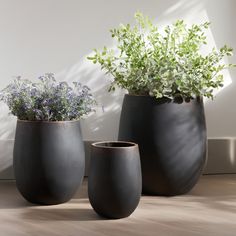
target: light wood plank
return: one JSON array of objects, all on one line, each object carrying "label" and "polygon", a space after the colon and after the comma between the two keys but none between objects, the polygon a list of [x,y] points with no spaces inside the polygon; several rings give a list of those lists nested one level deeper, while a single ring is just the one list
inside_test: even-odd
[{"label": "light wood plank", "polygon": [[92,210],[87,197],[87,180],[84,181],[82,187],[73,199],[69,202],[64,204],[53,206],[37,206],[27,203],[20,195],[16,189],[14,181],[0,181],[0,236],[75,236],[119,236],[123,235],[130,236],[139,236],[143,235],[148,236],[156,235],[165,236],[182,236],[189,235],[236,236],[236,175],[213,175],[211,176],[203,176],[198,184],[191,193],[183,196],[171,197],[165,197],[143,196],[137,209],[130,217],[118,220],[108,220],[100,217]]}]

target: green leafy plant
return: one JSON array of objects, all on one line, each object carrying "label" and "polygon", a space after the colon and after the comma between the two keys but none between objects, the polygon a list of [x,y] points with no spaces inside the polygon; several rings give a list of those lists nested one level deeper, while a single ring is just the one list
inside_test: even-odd
[{"label": "green leafy plant", "polygon": [[87,58],[95,63],[99,63],[102,69],[108,74],[112,75],[113,79],[111,83],[110,90],[114,90],[116,86],[127,89],[130,94],[139,95],[150,95],[159,98],[166,97],[172,99],[178,96],[185,98],[192,98],[198,96],[203,96],[213,98],[213,90],[223,86],[223,79],[222,70],[235,66],[234,64],[226,64],[221,61],[226,56],[231,56],[233,49],[225,45],[217,51],[215,47],[208,55],[204,55],[199,51],[203,45],[207,44],[205,31],[209,26],[209,22],[198,25],[194,24],[190,27],[182,20],[178,20],[174,23],[165,27],[163,32],[147,17],[138,12],[135,15],[136,24],[131,28],[130,24],[125,25],[121,24],[117,29],[111,29],[111,35],[117,42],[116,48],[110,48],[104,47],[102,51],[96,50],[93,56]]}]

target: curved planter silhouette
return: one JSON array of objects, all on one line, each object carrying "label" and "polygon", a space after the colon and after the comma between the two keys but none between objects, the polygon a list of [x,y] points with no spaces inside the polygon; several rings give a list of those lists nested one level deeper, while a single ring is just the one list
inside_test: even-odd
[{"label": "curved planter silhouette", "polygon": [[15,139],[13,164],[17,187],[18,189],[25,199],[32,203],[49,205],[62,203],[70,200],[81,184],[84,174],[85,163],[84,150],[79,121],[63,121],[57,122],[35,121],[24,121],[18,120],[17,125]]},{"label": "curved planter silhouette", "polygon": [[143,193],[155,195],[164,195],[168,196],[182,194],[186,193],[191,190],[198,180],[202,172],[206,158],[206,127],[203,102],[201,98],[192,99],[188,102],[182,101],[175,101],[167,99],[158,99],[148,96],[139,96],[125,95],[121,114],[119,132],[119,140],[133,141],[139,144],[142,170]]},{"label": "curved planter silhouette", "polygon": [[126,142],[100,142],[92,144],[91,155],[88,183],[88,192],[91,205],[98,214],[108,218],[123,218],[129,216],[136,208],[139,202],[141,194],[142,184],[140,161],[138,146],[137,144]]}]

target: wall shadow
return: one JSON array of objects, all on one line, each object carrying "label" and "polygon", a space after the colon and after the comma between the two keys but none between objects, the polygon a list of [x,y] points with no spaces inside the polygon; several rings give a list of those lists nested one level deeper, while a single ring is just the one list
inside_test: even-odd
[{"label": "wall shadow", "polygon": [[0,100],[0,123],[1,127],[0,132],[0,141],[3,140],[9,140],[14,139],[15,134],[16,118],[10,115],[9,114],[9,110],[6,105],[2,102]]},{"label": "wall shadow", "polygon": [[73,66],[69,69],[61,72],[57,74],[57,77],[63,80],[70,82],[79,80],[82,84],[86,84],[87,86],[91,88],[91,92],[94,96],[97,102],[97,104],[95,108],[96,112],[89,115],[81,120],[83,136],[85,140],[116,140],[117,138],[119,119],[121,108],[123,98],[125,91],[118,89],[114,92],[108,93],[108,90],[110,82],[110,78],[101,71],[99,67],[95,65],[86,59],[87,55],[85,58]]}]

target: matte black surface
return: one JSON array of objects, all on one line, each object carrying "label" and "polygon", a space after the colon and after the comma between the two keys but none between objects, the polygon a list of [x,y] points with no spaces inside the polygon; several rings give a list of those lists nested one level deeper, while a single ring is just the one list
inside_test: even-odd
[{"label": "matte black surface", "polygon": [[126,95],[124,99],[123,104],[120,121],[119,134],[119,140],[124,140],[139,143],[142,170],[143,194],[164,195],[168,196],[182,194],[186,193],[191,190],[198,180],[206,160],[206,127],[203,102],[201,98],[194,99],[189,102],[176,102],[165,99],[158,99],[148,96],[138,96]]},{"label": "matte black surface", "polygon": [[107,143],[104,145],[92,145],[91,153],[91,157],[88,181],[88,193],[90,202],[95,211],[102,216],[109,218],[121,218],[129,216],[136,208],[139,202],[141,194],[142,184],[140,161],[139,151],[137,145],[127,146],[127,144],[121,145],[117,145],[113,142]]},{"label": "matte black surface", "polygon": [[80,125],[79,121],[59,122],[35,122],[19,121],[18,119],[15,139],[13,164],[17,187],[24,198],[30,202],[38,204],[46,204],[46,205],[63,203],[71,199],[74,194],[77,190],[81,183],[84,175],[85,162],[84,155],[84,147],[81,135]]}]

